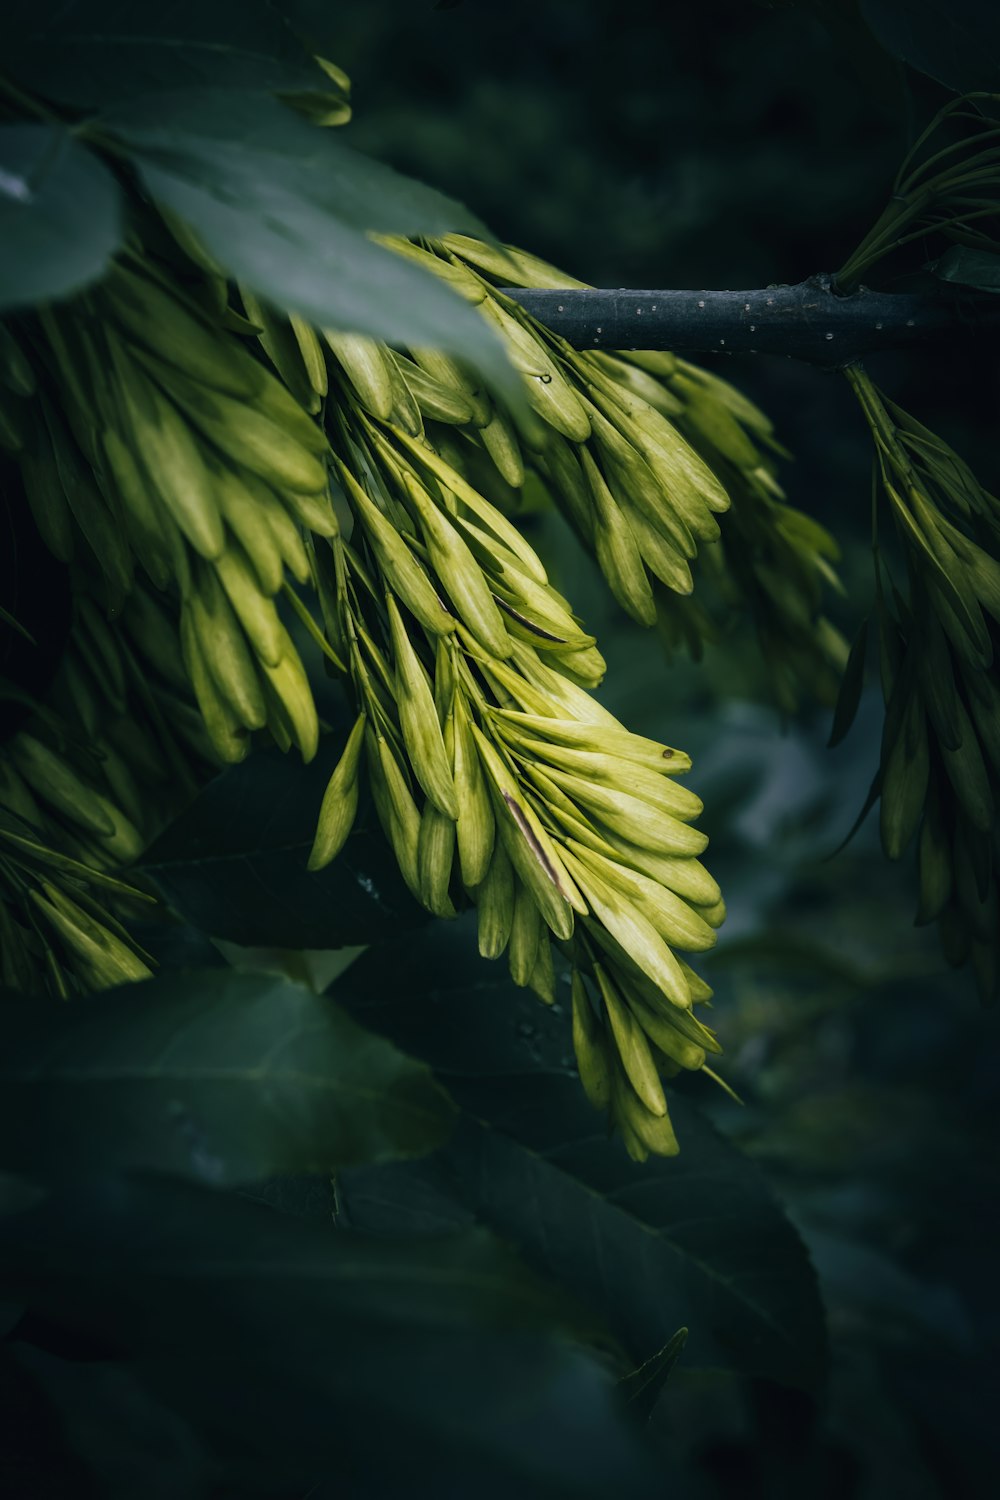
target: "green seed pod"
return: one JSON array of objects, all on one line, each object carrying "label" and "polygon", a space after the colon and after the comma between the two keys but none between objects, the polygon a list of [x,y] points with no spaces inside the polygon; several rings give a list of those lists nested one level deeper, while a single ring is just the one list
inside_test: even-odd
[{"label": "green seed pod", "polygon": [[367,720],[365,713],[361,713],[354,724],[339,760],[329,780],[319,813],[313,846],[308,859],[308,870],[313,871],[321,869],[330,863],[342,849],[351,831],[356,817],[359,795],[359,767]]}]

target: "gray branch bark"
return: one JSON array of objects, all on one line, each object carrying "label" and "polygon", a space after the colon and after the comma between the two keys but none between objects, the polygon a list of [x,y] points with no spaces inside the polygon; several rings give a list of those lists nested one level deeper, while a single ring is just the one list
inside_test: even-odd
[{"label": "gray branch bark", "polygon": [[953,295],[894,294],[864,289],[843,297],[833,290],[830,276],[815,276],[799,284],[751,291],[699,291],[611,289],[576,290],[501,289],[540,321],[577,349],[604,348],[709,353],[760,353],[786,356],[836,370],[882,349],[901,348],[967,336],[983,329],[1000,329],[1000,298],[959,300]]}]

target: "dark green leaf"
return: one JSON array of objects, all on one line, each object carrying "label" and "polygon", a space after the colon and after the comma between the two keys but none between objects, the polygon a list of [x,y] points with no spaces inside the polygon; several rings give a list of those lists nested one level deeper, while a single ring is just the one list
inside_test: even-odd
[{"label": "dark green leaf", "polygon": [[4,67],[24,85],[58,103],[81,109],[97,108],[123,99],[140,98],[165,90],[201,85],[220,90],[233,88],[289,91],[304,88],[321,89],[325,76],[269,0],[174,0],[163,6],[137,6],[128,0],[8,0],[0,30],[5,43]]},{"label": "dark green leaf", "polygon": [[1000,293],[1000,255],[955,244],[938,260],[934,268],[935,273],[940,279],[953,283],[996,294]]},{"label": "dark green leaf", "polygon": [[861,11],[883,47],[894,56],[958,93],[1000,88],[1000,9],[993,0],[861,0]]},{"label": "dark green leaf", "polygon": [[404,886],[390,849],[372,813],[364,808],[342,854],[326,869],[313,875],[306,867],[323,792],[343,744],[332,736],[309,766],[275,752],[259,752],[217,778],[147,852],[142,866],[155,880],[166,900],[194,927],[237,943],[292,948],[333,948],[404,936],[427,919]]},{"label": "dark green leaf", "polygon": [[65,296],[102,276],[122,240],[121,194],[113,177],[97,158],[74,141],[69,131],[56,125],[36,124],[0,125],[0,313]]},{"label": "dark green leaf", "polygon": [[0,1068],[0,1162],[12,1169],[44,1174],[154,1167],[219,1185],[253,1181],[278,1173],[331,1171],[348,1164],[419,1154],[441,1144],[450,1128],[454,1111],[423,1065],[403,1056],[388,1042],[363,1030],[327,998],[270,975],[194,970],[117,988],[70,1007],[44,998],[6,995],[1,1009],[5,1042]]},{"label": "dark green leaf", "polygon": [[827,748],[833,748],[841,742],[849,731],[856,716],[864,684],[869,622],[866,616],[860,626],[852,644],[841,681]]},{"label": "dark green leaf", "polygon": [[[338,1183],[351,1222],[389,1229],[393,1201],[403,1192],[401,1219],[409,1228],[439,1229],[446,1190],[521,1249],[524,1255],[604,1316],[638,1364],[647,1359],[682,1325],[691,1327],[687,1362],[694,1367],[730,1369],[813,1388],[821,1382],[825,1359],[825,1337],[815,1278],[804,1247],[756,1167],[720,1136],[685,1098],[673,1092],[670,1105],[681,1147],[680,1157],[634,1165],[584,1098],[573,1068],[566,994],[549,1010],[511,984],[500,966],[487,967],[477,956],[470,922],[434,926],[409,943],[405,959],[387,949],[365,955],[336,986],[336,994],[354,1015],[429,1062],[465,1113],[446,1150],[419,1167],[350,1171]],[[433,1193],[421,1197],[412,1180],[424,1181],[432,1173]]]},{"label": "dark green leaf", "polygon": [[450,230],[487,234],[476,218],[450,199],[351,150],[330,132],[315,128],[274,99],[246,90],[189,89],[132,101],[107,112],[98,124],[134,152],[141,176],[150,194],[186,220],[221,266],[278,306],[297,312],[316,325],[354,329],[397,344],[435,345],[465,356],[510,392],[519,390],[500,343],[480,315],[440,281],[369,239],[370,232],[437,235]]},{"label": "dark green leaf", "polygon": [[560,1334],[559,1293],[537,1280],[485,1230],[418,1241],[380,1241],[287,1217],[238,1197],[167,1179],[85,1184],[57,1195],[41,1208],[0,1224],[0,1269],[35,1314],[113,1349],[148,1389],[210,1445],[225,1492],[243,1496],[301,1494],[337,1479],[336,1493],[373,1499],[415,1486],[419,1493],[487,1496],[632,1495],[651,1478],[630,1440],[610,1377]]},{"label": "dark green leaf", "polygon": [[639,1368],[619,1381],[618,1388],[628,1404],[630,1414],[641,1422],[648,1421],[672,1370],[683,1350],[688,1336],[688,1328],[680,1328],[663,1347]]}]

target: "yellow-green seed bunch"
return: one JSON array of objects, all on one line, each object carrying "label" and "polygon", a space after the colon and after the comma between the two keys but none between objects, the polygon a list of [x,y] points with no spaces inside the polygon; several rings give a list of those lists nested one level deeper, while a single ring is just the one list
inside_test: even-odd
[{"label": "yellow-green seed bunch", "polygon": [[983,999],[996,997],[1000,956],[1000,903],[996,878],[1000,799],[1000,689],[996,661],[1000,622],[1000,506],[947,445],[900,409],[884,401],[862,370],[847,372],[873,431],[879,473],[907,574],[902,587],[885,587],[885,562],[878,560],[877,599],[880,670],[886,709],[880,768],[873,792],[879,794],[882,845],[889,858],[898,860],[915,839],[920,891],[917,922],[938,921],[946,957],[957,965],[971,958]]},{"label": "yellow-green seed bunch", "polygon": [[431,447],[388,421],[375,422],[352,396],[341,406],[332,442],[350,525],[317,552],[317,575],[329,642],[349,675],[359,714],[324,798],[310,865],[317,869],[337,855],[352,827],[364,768],[376,809],[410,891],[428,910],[447,918],[467,899],[477,906],[481,952],[492,959],[506,953],[513,979],[554,1001],[553,943],[599,987],[601,1011],[593,1015],[593,1048],[606,1047],[615,1090],[602,1099],[633,1153],[674,1150],[658,1069],[704,1066],[706,1052],[720,1050],[711,1032],[693,1017],[693,1004],[710,993],[677,954],[710,949],[724,913],[718,886],[699,860],[708,840],[693,825],[702,803],[674,779],[691,767],[683,753],[631,734],[586,692],[604,673],[596,645],[548,580],[540,560],[509,521]]},{"label": "yellow-green seed bunch", "polygon": [[825,528],[787,503],[775,476],[772,453],[781,452],[766,416],[728,383],[668,353],[576,351],[526,313],[499,287],[580,287],[584,285],[527,253],[453,235],[421,246],[399,239],[386,242],[440,276],[479,308],[504,341],[521,376],[530,410],[528,419],[500,407],[454,360],[413,350],[401,367],[417,406],[416,418],[391,393],[387,377],[381,406],[357,385],[365,409],[416,434],[422,421],[432,441],[454,467],[506,512],[516,511],[525,485],[542,485],[593,552],[617,601],[640,624],[657,625],[669,650],[682,644],[698,656],[705,640],[717,640],[741,612],[752,617],[775,696],[783,709],[794,712],[802,689],[832,703],[846,658],[846,643],[824,613],[825,594],[839,585],[833,566],[839,549]]},{"label": "yellow-green seed bunch", "polygon": [[[5,784],[0,786],[0,983],[6,987],[31,992],[46,990],[62,999],[79,990],[98,989],[150,976],[153,960],[137,944],[111,908],[135,909],[135,904],[150,899],[140,891],[76,859],[39,832],[36,825],[9,811]],[[0,778],[5,783],[5,767],[0,764]]]}]

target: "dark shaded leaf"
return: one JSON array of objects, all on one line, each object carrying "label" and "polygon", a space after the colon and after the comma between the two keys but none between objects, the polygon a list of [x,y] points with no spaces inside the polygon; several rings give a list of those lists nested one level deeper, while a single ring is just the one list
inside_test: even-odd
[{"label": "dark shaded leaf", "polygon": [[935,273],[940,279],[982,291],[1000,294],[1000,255],[955,244],[938,260],[934,268]]},{"label": "dark shaded leaf", "polygon": [[422,1493],[532,1496],[632,1494],[651,1479],[627,1432],[610,1377],[562,1336],[558,1293],[529,1274],[492,1236],[482,1230],[430,1240],[385,1242],[302,1222],[233,1196],[164,1179],[93,1183],[61,1194],[39,1210],[0,1223],[0,1267],[34,1312],[53,1325],[99,1340],[212,1449],[217,1473],[241,1496],[303,1493],[336,1480],[335,1493],[372,1498],[393,1492],[419,1474]]},{"label": "dark shaded leaf", "polygon": [[142,868],[153,877],[166,900],[193,926],[236,943],[291,948],[328,948],[369,943],[390,935],[402,937],[427,919],[405,888],[392,854],[372,813],[363,806],[358,823],[339,857],[323,871],[311,874],[306,867],[322,796],[343,744],[332,735],[310,766],[272,751],[256,753],[209,784],[186,812],[147,850]]},{"label": "dark shaded leaf", "polygon": [[849,731],[855,719],[863,690],[867,649],[869,622],[867,616],[862,622],[852,643],[841,681],[831,727],[827,748],[833,748],[841,742]]},{"label": "dark shaded leaf", "polygon": [[409,944],[405,959],[387,950],[366,954],[336,986],[336,995],[354,1015],[429,1062],[465,1113],[446,1149],[418,1167],[350,1171],[337,1182],[350,1222],[387,1231],[392,1225],[391,1205],[401,1196],[400,1222],[408,1228],[440,1229],[449,1193],[607,1319],[637,1364],[649,1358],[682,1324],[691,1328],[687,1362],[693,1367],[730,1369],[813,1388],[822,1382],[826,1340],[814,1274],[804,1247],[757,1168],[716,1132],[685,1097],[672,1093],[670,1105],[681,1147],[680,1157],[634,1165],[584,1098],[573,1068],[566,995],[548,1010],[513,985],[499,966],[485,966],[476,953],[471,922],[432,927]]},{"label": "dark shaded leaf", "polygon": [[1000,10],[993,0],[861,0],[862,12],[882,46],[894,56],[958,93],[1000,88]]},{"label": "dark shaded leaf", "polygon": [[672,1370],[683,1350],[688,1336],[688,1329],[681,1327],[663,1347],[639,1368],[619,1381],[618,1388],[627,1403],[631,1415],[640,1422],[648,1421]]},{"label": "dark shaded leaf", "polygon": [[476,311],[431,275],[370,240],[371,231],[435,236],[453,229],[484,236],[487,232],[475,217],[451,199],[351,150],[331,132],[317,129],[272,98],[247,90],[188,89],[131,101],[106,112],[98,124],[135,153],[137,167],[150,194],[189,222],[214,258],[232,274],[278,306],[297,312],[314,324],[358,330],[398,344],[434,345],[463,355],[515,397],[519,388],[499,340]]},{"label": "dark shaded leaf", "polygon": [[35,123],[0,125],[0,313],[62,297],[94,281],[105,272],[122,239],[122,207],[119,187],[103,163],[73,140],[68,130],[58,126]]},{"label": "dark shaded leaf", "polygon": [[11,1169],[47,1174],[154,1167],[219,1185],[255,1181],[275,1173],[313,1172],[431,1150],[446,1138],[452,1122],[452,1107],[425,1067],[403,1056],[388,1042],[363,1030],[327,998],[273,976],[197,970],[119,987],[70,1007],[44,998],[7,994],[1,1007],[5,1044],[0,1066],[0,1160]]},{"label": "dark shaded leaf", "polygon": [[233,88],[289,91],[322,88],[325,77],[270,0],[173,0],[165,6],[136,6],[128,0],[8,0],[0,30],[5,42],[5,68],[28,87],[61,104],[85,110],[180,87],[209,86],[217,91]]}]

